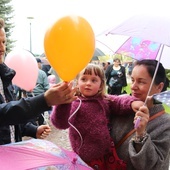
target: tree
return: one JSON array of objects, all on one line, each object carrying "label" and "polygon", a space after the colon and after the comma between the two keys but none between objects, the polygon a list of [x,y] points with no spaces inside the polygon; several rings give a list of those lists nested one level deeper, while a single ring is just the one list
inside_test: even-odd
[{"label": "tree", "polygon": [[11,1],[13,0],[0,0],[0,18],[3,18],[5,22],[5,29],[7,38],[6,51],[7,53],[11,51],[14,45],[13,44],[15,41],[10,38],[12,31],[12,27],[13,29],[14,25],[11,21],[13,18],[13,12],[14,12],[12,4],[11,6]]}]

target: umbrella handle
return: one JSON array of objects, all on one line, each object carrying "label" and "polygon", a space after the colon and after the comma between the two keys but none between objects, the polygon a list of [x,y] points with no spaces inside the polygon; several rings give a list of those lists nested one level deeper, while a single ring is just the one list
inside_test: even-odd
[{"label": "umbrella handle", "polygon": [[[162,45],[161,48],[159,55],[158,61],[156,66],[154,74],[152,79],[151,84],[148,91],[144,104],[146,106],[147,106],[147,102],[148,98],[147,97],[149,96],[154,82],[157,72],[160,62],[160,61],[164,47],[164,45]],[[138,127],[141,120],[141,118],[137,118],[136,122],[135,123],[134,128],[137,128]]]},{"label": "umbrella handle", "polygon": [[141,120],[141,117],[139,116],[136,121],[134,127],[136,129],[137,129]]}]

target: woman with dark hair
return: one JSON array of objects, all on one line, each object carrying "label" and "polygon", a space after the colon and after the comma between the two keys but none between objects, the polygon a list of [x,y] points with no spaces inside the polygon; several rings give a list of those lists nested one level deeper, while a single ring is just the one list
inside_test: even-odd
[{"label": "woman with dark hair", "polygon": [[[121,117],[116,115],[111,119],[112,129],[111,135],[113,138],[116,144],[118,144],[117,149],[118,156],[126,162],[127,162],[127,170],[169,170],[170,146],[170,115],[165,113],[164,106],[160,103],[153,102],[148,105],[150,115],[150,119],[146,114],[141,113],[133,117],[133,115],[129,115]],[[142,60],[136,62],[132,71],[131,78],[132,82],[131,87],[131,92],[132,96],[139,98],[144,102],[147,96],[150,85],[154,75],[157,64],[157,60]],[[151,89],[150,95],[155,95],[153,94],[159,93],[163,90],[166,79],[165,69],[160,62],[157,72],[153,85]],[[134,127],[134,122],[136,121],[137,117],[140,118],[139,126],[133,131]],[[122,140],[124,142],[118,142]]]},{"label": "woman with dark hair", "polygon": [[113,64],[108,66],[105,73],[107,81],[106,82],[107,86],[108,84],[108,94],[111,94],[120,95],[122,91],[122,87],[128,86],[127,85],[126,76],[125,67],[122,66],[120,62],[120,59],[118,58],[116,58],[113,60]]}]

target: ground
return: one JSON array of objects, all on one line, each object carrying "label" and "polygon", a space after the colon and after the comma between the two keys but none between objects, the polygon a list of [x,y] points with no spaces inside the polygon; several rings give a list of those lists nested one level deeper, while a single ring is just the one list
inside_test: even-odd
[{"label": "ground", "polygon": [[[48,119],[48,123],[52,130],[52,131],[48,137],[43,140],[47,140],[50,141],[58,146],[59,146],[68,150],[71,150],[71,148],[68,136],[68,130],[59,130],[54,127]],[[23,140],[27,140],[31,138],[29,137],[24,137]]]},{"label": "ground", "polygon": [[62,146],[61,147],[66,149],[71,150],[71,148],[68,136],[68,130],[59,130],[57,129],[52,125],[51,124],[49,121],[50,128],[51,126],[52,131],[49,136],[44,140],[46,140],[50,141],[54,143],[58,146]]}]

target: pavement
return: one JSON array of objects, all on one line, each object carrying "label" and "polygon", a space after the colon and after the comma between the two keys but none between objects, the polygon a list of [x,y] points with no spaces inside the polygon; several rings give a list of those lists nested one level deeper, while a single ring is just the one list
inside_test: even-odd
[{"label": "pavement", "polygon": [[[47,116],[46,119],[46,120],[49,125],[50,126],[52,131],[48,137],[43,140],[47,140],[55,144],[56,144],[56,145],[68,150],[71,150],[71,146],[69,140],[68,133],[68,129],[66,130],[59,130],[54,127],[49,120]],[[23,137],[23,140],[27,140],[32,138],[31,137]]]}]

